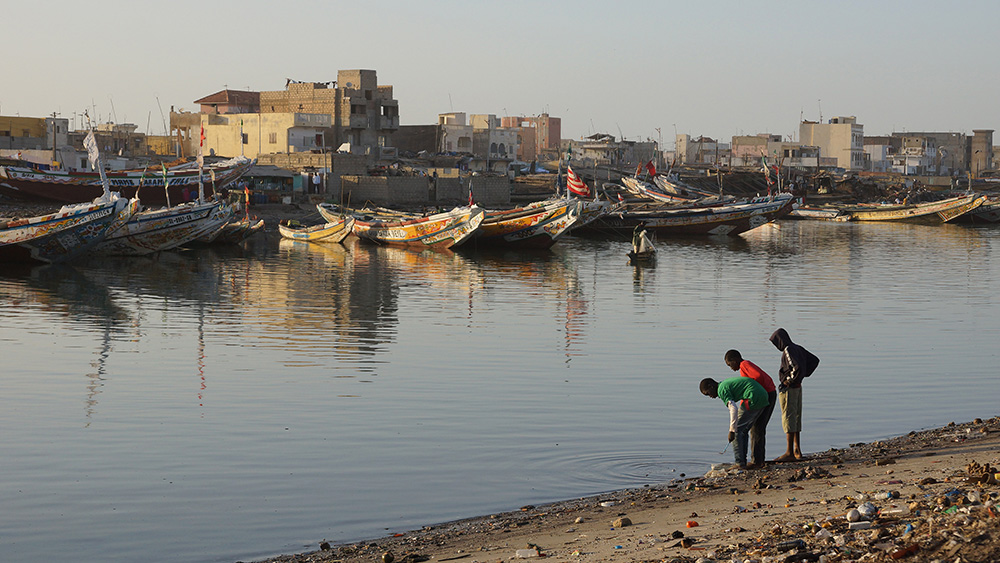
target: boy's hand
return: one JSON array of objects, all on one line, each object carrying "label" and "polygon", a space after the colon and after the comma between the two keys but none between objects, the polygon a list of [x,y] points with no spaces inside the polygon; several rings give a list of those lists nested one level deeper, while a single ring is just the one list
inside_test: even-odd
[{"label": "boy's hand", "polygon": [[730,443],[734,441],[736,436],[736,433],[732,431],[731,430],[728,434],[728,442],[730,442]]}]

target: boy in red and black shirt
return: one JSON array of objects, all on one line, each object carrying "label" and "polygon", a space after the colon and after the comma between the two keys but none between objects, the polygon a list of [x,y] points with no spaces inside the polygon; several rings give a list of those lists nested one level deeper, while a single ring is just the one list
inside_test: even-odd
[{"label": "boy in red and black shirt", "polygon": [[761,385],[767,393],[768,403],[754,423],[750,430],[750,437],[751,463],[747,468],[763,468],[765,461],[765,441],[766,427],[774,409],[777,399],[777,394],[775,386],[770,376],[760,368],[748,360],[744,360],[738,350],[728,350],[725,355],[725,363],[734,371],[739,371],[740,377],[749,377]]}]

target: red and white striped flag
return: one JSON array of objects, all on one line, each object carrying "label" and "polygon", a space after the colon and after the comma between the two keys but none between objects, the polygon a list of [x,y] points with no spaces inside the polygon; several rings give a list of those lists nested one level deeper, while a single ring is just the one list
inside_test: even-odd
[{"label": "red and white striped flag", "polygon": [[591,196],[591,192],[590,189],[578,175],[568,165],[567,170],[567,190],[571,193],[580,197],[587,198]]}]

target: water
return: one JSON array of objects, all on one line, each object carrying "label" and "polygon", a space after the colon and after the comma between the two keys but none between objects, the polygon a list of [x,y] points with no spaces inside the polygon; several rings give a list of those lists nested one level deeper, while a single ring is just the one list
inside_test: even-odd
[{"label": "water", "polygon": [[[352,541],[460,518],[701,474],[713,463],[733,461],[726,445],[727,413],[722,403],[699,395],[698,380],[731,376],[722,354],[733,347],[776,377],[779,354],[766,339],[779,325],[823,360],[805,384],[803,446],[806,453],[998,413],[992,387],[996,379],[1000,266],[991,256],[1000,233],[997,229],[787,221],[733,238],[660,240],[656,267],[629,267],[627,242],[569,237],[547,253],[434,253],[361,245],[315,247],[258,238],[245,249],[216,249],[21,271],[6,267],[0,278],[0,354],[4,357],[0,401],[0,560],[159,560],[176,562],[249,560],[317,548],[318,541]],[[782,453],[784,439],[777,416],[770,425],[769,457]]]}]

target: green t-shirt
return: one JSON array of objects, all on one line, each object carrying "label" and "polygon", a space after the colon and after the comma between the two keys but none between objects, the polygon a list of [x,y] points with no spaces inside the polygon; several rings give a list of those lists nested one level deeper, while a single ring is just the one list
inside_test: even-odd
[{"label": "green t-shirt", "polygon": [[748,401],[748,410],[754,410],[762,408],[769,404],[767,393],[761,385],[752,379],[747,377],[733,377],[722,381],[718,385],[717,393],[719,398],[725,403],[734,402],[738,403],[744,400]]}]

